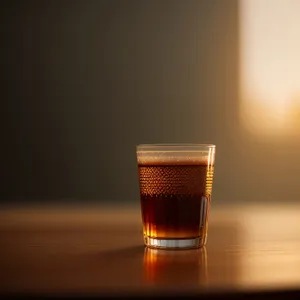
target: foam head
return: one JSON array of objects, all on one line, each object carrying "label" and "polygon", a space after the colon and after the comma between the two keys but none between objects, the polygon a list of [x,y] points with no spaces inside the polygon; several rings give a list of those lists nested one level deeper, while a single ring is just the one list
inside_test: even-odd
[{"label": "foam head", "polygon": [[147,165],[160,164],[158,165],[169,164],[167,165],[174,164],[187,165],[189,164],[214,165],[215,155],[215,146],[206,144],[154,144],[150,145],[137,145],[137,160],[139,165]]}]

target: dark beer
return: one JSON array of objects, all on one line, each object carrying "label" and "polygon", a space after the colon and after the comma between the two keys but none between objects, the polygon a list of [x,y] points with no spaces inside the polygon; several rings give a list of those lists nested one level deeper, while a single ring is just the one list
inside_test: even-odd
[{"label": "dark beer", "polygon": [[210,204],[214,167],[203,162],[187,162],[181,161],[162,163],[138,163],[139,174],[140,194],[143,224],[143,229],[145,238],[167,239],[182,239],[205,238],[207,231],[207,218]]}]

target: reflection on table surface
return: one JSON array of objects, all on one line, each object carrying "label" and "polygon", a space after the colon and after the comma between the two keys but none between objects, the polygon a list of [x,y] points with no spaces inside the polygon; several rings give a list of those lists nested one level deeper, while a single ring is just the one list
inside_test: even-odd
[{"label": "reflection on table surface", "polygon": [[175,285],[180,288],[182,286],[184,287],[197,285],[205,287],[207,284],[207,257],[206,248],[194,250],[183,250],[179,251],[173,250],[161,250],[145,248],[144,255],[144,274],[143,279],[145,284],[162,286],[171,285]]},{"label": "reflection on table surface", "polygon": [[143,243],[139,209],[100,208],[96,209],[51,208],[33,209],[11,208],[3,209],[0,213],[0,274],[1,280],[0,291],[55,292],[70,292],[91,293],[115,290],[122,291],[175,290],[215,291],[219,289],[234,290],[293,288],[300,285],[300,229],[299,206],[271,206],[267,207],[254,205],[235,207],[217,207],[212,210],[206,247],[196,250],[159,250],[144,248]]}]

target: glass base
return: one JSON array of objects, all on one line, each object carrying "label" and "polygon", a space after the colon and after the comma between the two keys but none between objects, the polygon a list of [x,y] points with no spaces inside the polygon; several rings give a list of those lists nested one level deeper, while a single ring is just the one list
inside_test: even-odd
[{"label": "glass base", "polygon": [[192,238],[180,239],[171,239],[153,238],[145,236],[144,239],[145,245],[150,248],[159,249],[194,249],[203,247],[206,244],[207,236],[201,237]]}]

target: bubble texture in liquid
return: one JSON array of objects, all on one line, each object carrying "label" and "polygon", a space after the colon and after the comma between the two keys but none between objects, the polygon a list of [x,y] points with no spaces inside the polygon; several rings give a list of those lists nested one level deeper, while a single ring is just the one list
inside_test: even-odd
[{"label": "bubble texture in liquid", "polygon": [[143,222],[144,228],[144,235],[151,237],[170,238],[185,238],[202,236],[206,234],[207,226],[207,216],[210,202],[213,174],[213,166],[202,165],[198,164],[192,165],[181,165],[177,164],[169,165],[158,165],[139,165],[140,192]]}]

